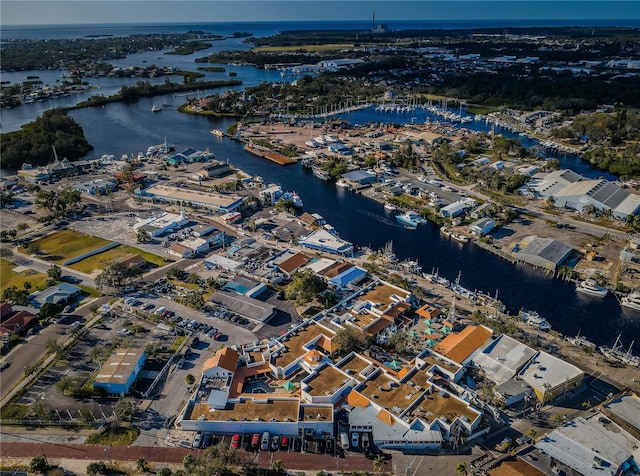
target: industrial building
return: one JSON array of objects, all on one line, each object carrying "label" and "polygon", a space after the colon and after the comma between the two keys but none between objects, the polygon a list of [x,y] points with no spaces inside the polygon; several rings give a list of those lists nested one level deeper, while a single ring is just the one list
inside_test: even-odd
[{"label": "industrial building", "polygon": [[114,351],[101,368],[94,381],[93,387],[104,388],[109,395],[125,395],[129,393],[139,374],[143,366],[146,359],[146,355],[144,349],[130,348],[121,348]]},{"label": "industrial building", "polygon": [[575,366],[567,362],[540,350],[519,373],[517,376],[530,386],[533,390],[539,402],[543,404],[549,403],[559,397],[564,397],[568,392],[579,392],[585,373]]},{"label": "industrial building", "polygon": [[547,270],[554,271],[569,257],[573,250],[570,246],[551,238],[542,238],[532,235],[523,239],[521,243],[516,244],[510,253],[518,260]]}]

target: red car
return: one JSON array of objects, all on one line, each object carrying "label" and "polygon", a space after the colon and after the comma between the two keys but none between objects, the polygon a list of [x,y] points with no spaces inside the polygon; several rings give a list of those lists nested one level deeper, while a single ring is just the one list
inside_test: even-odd
[{"label": "red car", "polygon": [[280,333],[281,336],[287,333],[289,331],[285,330],[281,330]]},{"label": "red car", "polygon": [[222,336],[222,333],[218,332],[217,332],[213,335],[213,339],[215,340],[219,340]]},{"label": "red car", "polygon": [[230,449],[237,449],[239,446],[240,442],[240,438],[241,438],[239,434],[235,434],[232,438],[230,447],[232,448]]}]

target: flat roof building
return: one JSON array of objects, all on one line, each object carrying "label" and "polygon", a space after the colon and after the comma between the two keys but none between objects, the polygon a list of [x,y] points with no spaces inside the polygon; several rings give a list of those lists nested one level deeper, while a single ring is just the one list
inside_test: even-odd
[{"label": "flat roof building", "polygon": [[339,255],[350,256],[353,254],[353,246],[350,242],[343,240],[323,229],[318,229],[310,234],[306,237],[299,240],[299,244],[304,247]]},{"label": "flat roof building", "polygon": [[205,190],[195,190],[187,188],[174,186],[156,184],[146,189],[137,189],[135,195],[145,200],[179,204],[186,203],[193,207],[207,209],[222,214],[238,210],[242,206],[243,198],[239,196],[235,195],[220,194],[213,191]]},{"label": "flat roof building", "polygon": [[503,334],[498,337],[481,352],[473,358],[473,363],[478,367],[484,370],[487,377],[497,384],[503,383],[513,378],[523,367],[532,358],[536,355],[536,351],[522,343],[506,335]]},{"label": "flat roof building", "polygon": [[144,364],[146,357],[144,349],[132,348],[122,348],[114,351],[101,368],[93,383],[94,387],[104,388],[108,394],[128,394]]},{"label": "flat roof building", "polygon": [[548,403],[557,398],[565,395],[569,392],[577,392],[581,385],[585,373],[577,367],[563,360],[553,356],[545,352],[539,351],[518,374],[519,378],[525,381],[532,388],[540,402],[544,403]]}]

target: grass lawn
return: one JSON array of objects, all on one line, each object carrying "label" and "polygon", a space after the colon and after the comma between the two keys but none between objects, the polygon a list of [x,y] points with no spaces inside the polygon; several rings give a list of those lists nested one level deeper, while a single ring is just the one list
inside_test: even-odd
[{"label": "grass lawn", "polygon": [[122,245],[103,252],[86,258],[76,263],[69,265],[69,267],[85,273],[91,273],[95,270],[104,268],[115,259],[131,254],[136,254],[141,256],[147,261],[153,265],[160,267],[165,264],[160,256],[150,253],[141,250],[127,245]]},{"label": "grass lawn", "polygon": [[114,427],[106,430],[98,434],[89,436],[86,441],[87,444],[108,445],[131,445],[137,438],[139,436],[140,430],[134,427]]},{"label": "grass lawn", "polygon": [[64,261],[68,259],[82,254],[110,243],[112,241],[77,232],[72,230],[61,230],[35,241],[41,247],[42,251],[50,254],[50,261],[60,264]]},{"label": "grass lawn", "polygon": [[290,46],[276,46],[262,47],[254,48],[253,51],[262,52],[296,51],[303,50],[310,52],[324,52],[338,50],[342,50],[346,48],[352,48],[354,44],[327,44],[325,45],[312,45]]},{"label": "grass lawn", "polygon": [[0,259],[0,292],[14,285],[19,289],[23,289],[24,282],[30,282],[32,286],[31,292],[38,290],[42,290],[47,288],[46,284],[47,276],[44,274],[31,270],[27,270],[20,273],[15,273],[12,269],[19,266],[4,259]]}]

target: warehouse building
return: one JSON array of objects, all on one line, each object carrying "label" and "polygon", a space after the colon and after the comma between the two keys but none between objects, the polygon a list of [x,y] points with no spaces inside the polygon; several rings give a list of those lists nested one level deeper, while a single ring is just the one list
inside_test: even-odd
[{"label": "warehouse building", "polygon": [[93,383],[94,388],[104,388],[109,395],[123,395],[128,394],[136,380],[143,366],[146,359],[146,355],[144,349],[126,348],[122,348],[116,350],[107,360],[100,370]]},{"label": "warehouse building", "polygon": [[551,238],[543,238],[533,235],[525,238],[512,249],[512,254],[518,260],[532,265],[538,267],[554,271],[568,258],[573,250],[570,246]]}]

